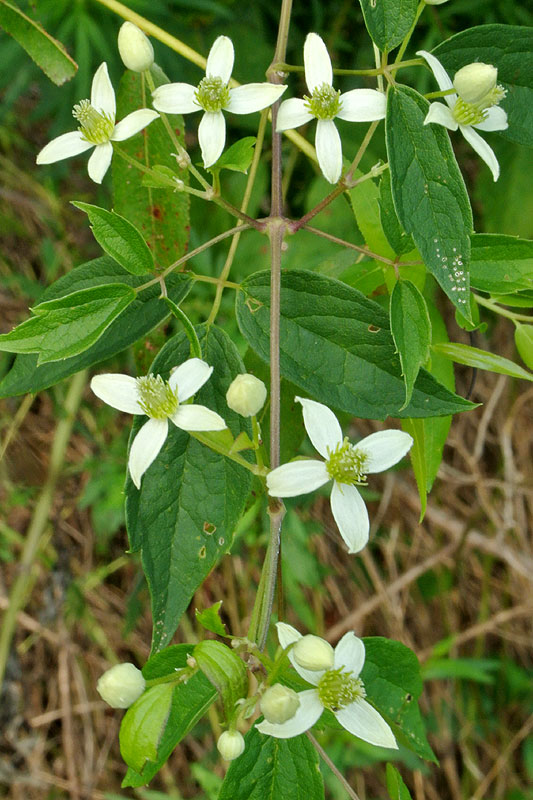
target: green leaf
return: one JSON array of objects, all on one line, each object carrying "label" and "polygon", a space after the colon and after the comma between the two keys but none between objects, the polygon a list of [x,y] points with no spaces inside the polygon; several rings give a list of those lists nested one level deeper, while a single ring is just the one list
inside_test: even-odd
[{"label": "green leaf", "polygon": [[[137,490],[128,476],[126,487],[126,521],[132,550],[141,549],[143,566],[150,590],[154,625],[152,650],[159,649],[168,643],[196,590],[223,554],[230,550],[236,525],[242,513],[251,485],[251,472],[197,441],[182,430],[171,424],[168,436],[158,457],[143,477],[141,491]],[[196,402],[216,411],[224,418],[234,436],[244,430],[251,434],[250,423],[227,407],[225,395],[232,380],[245,370],[236,348],[225,332],[214,326],[201,326],[196,329],[201,344],[204,360],[215,368],[213,374],[195,397]],[[180,333],[165,344],[152,365],[152,371],[167,378],[172,368],[189,358],[189,342],[184,333]],[[139,417],[134,423],[130,443],[144,422]]]},{"label": "green leaf", "polygon": [[250,136],[237,141],[224,152],[215,164],[210,167],[209,171],[216,173],[223,169],[239,172],[246,173],[253,160],[254,148],[256,141],[256,137]]},{"label": "green leaf", "polygon": [[154,270],[154,260],[151,252],[139,231],[126,219],[118,214],[90,204],[73,200],[72,205],[87,213],[95,239],[110,256],[129,272],[135,275],[146,275]]},{"label": "green leaf", "polygon": [[387,789],[389,794],[390,800],[412,800],[411,795],[404,782],[399,772],[392,764],[388,763],[386,769],[386,773]]},{"label": "green leaf", "polygon": [[384,233],[390,246],[397,255],[401,255],[411,252],[414,248],[414,244],[411,236],[405,233],[399,222],[394,205],[392,195],[390,172],[388,170],[383,173],[380,184],[379,207],[381,224]]},{"label": "green leaf", "polygon": [[[189,235],[189,197],[186,193],[152,188],[143,184],[143,173],[116,154],[112,161],[113,187],[113,205],[116,212],[126,218],[139,231],[151,250],[157,268],[164,268],[179,259],[186,251]],[[179,171],[173,154],[176,150],[161,119],[156,119],[142,133],[120,143],[120,148],[133,158],[149,166],[168,167],[176,177],[188,184],[188,170]],[[127,71],[120,82],[117,94],[117,119],[121,119],[138,108],[150,106],[150,94],[140,74]],[[184,129],[182,117],[175,115],[167,115],[167,119],[182,145],[184,141]],[[155,64],[151,70],[156,86],[169,81]]]},{"label": "green leaf", "polygon": [[424,298],[414,284],[409,281],[397,281],[393,290],[390,301],[390,313],[391,333],[399,355],[406,392],[404,407],[410,402],[415,382],[421,366],[429,359],[431,336],[431,326],[428,310]]},{"label": "green leaf", "polygon": [[[337,281],[308,271],[290,270],[282,274],[281,310],[281,370],[283,376],[321,402],[363,418],[382,419],[389,415],[396,417],[424,417],[454,413],[475,407],[470,402],[453,394],[422,369],[416,381],[410,405],[401,410],[405,397],[405,388],[401,375],[401,367],[390,332],[388,315],[380,306],[357,291]],[[237,294],[236,310],[239,327],[250,345],[265,362],[269,362],[269,336],[270,272],[259,272],[245,280]]]},{"label": "green leaf", "polygon": [[401,43],[415,21],[417,14],[418,0],[369,0],[360,0],[361,7],[368,32],[375,43],[382,50],[388,52]]},{"label": "green leaf", "polygon": [[216,688],[220,695],[223,703],[226,719],[231,720],[236,709],[235,705],[238,700],[246,696],[248,691],[248,676],[245,664],[239,656],[226,645],[216,640],[203,640],[194,647],[193,655],[201,670]]},{"label": "green leaf", "polygon": [[471,237],[472,251],[472,258],[470,268],[471,285],[476,289],[497,294],[505,294],[533,288],[533,241],[497,234],[475,234]]},{"label": "green leaf", "polygon": [[389,91],[386,124],[386,137],[391,176],[392,193],[398,217],[406,232],[410,233],[426,265],[453,303],[464,315],[468,314],[470,243],[469,235],[473,225],[469,198],[450,143],[448,132],[440,125],[423,125],[430,103],[412,89],[405,86],[397,86]]},{"label": "green leaf", "polygon": [[96,342],[108,327],[135,298],[135,292],[131,287],[121,284],[108,284],[71,293],[62,298],[42,303],[34,308],[36,316],[22,323],[9,333],[0,336],[0,350],[19,353],[38,353],[38,365],[65,359],[80,354]]},{"label": "green leaf", "polygon": [[498,135],[517,143],[533,146],[533,27],[487,24],[468,29],[451,37],[431,51],[441,62],[452,78],[457,70],[467,64],[477,61],[492,64],[498,68],[498,83],[507,88],[507,94],[500,105],[508,113],[508,128],[504,131],[499,131]]},{"label": "green leaf", "polygon": [[32,59],[56,85],[60,85],[69,80],[75,75],[78,68],[77,64],[68,54],[62,44],[49,35],[40,25],[25,14],[14,4],[4,0],[0,0],[0,26],[21,45]]},{"label": "green leaf", "polygon": [[402,429],[413,437],[413,445],[410,451],[410,459],[418,489],[421,507],[419,522],[422,522],[427,508],[428,478],[427,452],[426,437],[426,428],[425,423],[433,420],[411,419],[402,420]]},{"label": "green leaf", "polygon": [[459,679],[473,681],[478,683],[491,685],[495,683],[495,676],[490,673],[496,671],[501,667],[497,659],[457,658],[443,658],[431,657],[424,665],[422,672],[424,681],[430,680]]},{"label": "green leaf", "polygon": [[[374,181],[368,179],[350,189],[348,193],[357,224],[367,246],[372,251],[393,260],[396,254],[390,245],[384,232],[380,216],[380,192]],[[360,177],[362,173],[357,172],[355,177]],[[379,265],[383,270],[384,265],[381,261]]]},{"label": "green leaf", "polygon": [[223,601],[219,600],[207,609],[201,611],[197,609],[195,611],[196,620],[206,629],[220,636],[227,636],[227,631],[225,626],[220,617],[220,611]]},{"label": "green leaf", "polygon": [[518,324],[515,329],[514,337],[517,350],[521,358],[528,368],[533,370],[533,325],[528,325]]},{"label": "green leaf", "polygon": [[283,798],[283,800],[323,800],[324,796],[323,780],[320,772],[317,753],[308,738],[304,735],[288,739],[279,739],[259,733],[254,726],[247,734],[245,738],[246,745],[243,754],[231,763],[222,785],[218,800],[261,800]]},{"label": "green leaf", "polygon": [[455,362],[476,368],[527,380],[533,381],[533,373],[528,372],[518,365],[508,359],[484,350],[459,343],[444,343],[432,345],[434,351],[443,355]]},{"label": "green leaf", "polygon": [[142,186],[150,188],[162,189],[177,188],[176,181],[179,179],[174,170],[166,166],[157,164],[152,167],[152,173],[145,173],[142,178]]},{"label": "green leaf", "polygon": [[158,746],[169,714],[173,691],[173,685],[168,683],[154,686],[145,691],[141,696],[127,711],[122,721],[119,737],[121,754],[125,762],[137,772],[141,772],[147,761],[156,761],[158,754]]},{"label": "green leaf", "polygon": [[[40,391],[79,371],[112,357],[147,334],[170,315],[168,308],[160,298],[160,285],[154,285],[137,296],[116,321],[112,323],[97,342],[84,352],[61,361],[37,365],[38,357],[34,354],[19,354],[12,367],[0,384],[0,397]],[[43,302],[66,296],[87,288],[119,283],[134,287],[142,285],[146,281],[139,276],[133,276],[126,272],[115,262],[107,256],[86,263],[77,267],[49,287],[42,296]],[[192,283],[191,279],[182,273],[166,277],[168,295],[178,304],[185,297]]]}]

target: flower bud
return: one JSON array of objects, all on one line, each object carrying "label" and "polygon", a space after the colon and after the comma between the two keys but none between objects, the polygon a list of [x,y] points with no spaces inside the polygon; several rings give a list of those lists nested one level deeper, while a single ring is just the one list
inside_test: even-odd
[{"label": "flower bud", "polygon": [[245,745],[244,739],[240,732],[233,730],[228,730],[221,734],[217,742],[217,748],[222,758],[227,761],[231,761],[239,757],[242,753],[244,751]]},{"label": "flower bud", "polygon": [[292,654],[296,663],[301,667],[313,671],[327,670],[332,668],[334,664],[334,650],[328,642],[321,638],[314,635],[306,635],[297,641],[292,650]]},{"label": "flower bud", "polygon": [[279,683],[277,683],[267,689],[260,701],[260,709],[267,721],[274,724],[282,724],[290,719],[294,716],[300,705],[300,701],[296,692],[290,688]]},{"label": "flower bud", "polygon": [[136,72],[142,72],[150,69],[154,61],[154,53],[152,45],[148,38],[137,26],[130,22],[126,21],[120,28],[118,36],[118,47],[121,58],[126,68]]},{"label": "flower bud", "polygon": [[461,99],[466,103],[475,104],[481,103],[495,88],[497,84],[497,68],[488,64],[476,62],[467,65],[461,68],[455,75],[453,82],[454,87]]},{"label": "flower bud", "polygon": [[135,702],[142,694],[145,688],[145,680],[140,670],[131,663],[122,663],[114,666],[105,672],[99,679],[96,687],[98,692],[104,701],[114,708],[127,708]]},{"label": "flower bud", "polygon": [[267,394],[266,386],[261,380],[250,374],[240,374],[232,382],[226,394],[226,400],[230,409],[243,416],[249,417],[257,414],[263,406],[265,402]]}]

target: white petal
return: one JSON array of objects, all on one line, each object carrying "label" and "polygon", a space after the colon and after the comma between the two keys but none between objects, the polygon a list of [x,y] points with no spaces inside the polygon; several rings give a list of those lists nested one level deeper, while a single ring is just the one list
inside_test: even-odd
[{"label": "white petal", "polygon": [[177,367],[171,374],[169,379],[169,383],[173,390],[178,392],[178,399],[181,404],[194,395],[206,382],[209,378],[213,371],[213,367],[208,365],[206,362],[198,358],[191,358]]},{"label": "white petal", "polygon": [[[427,51],[421,50],[416,52],[416,54],[423,57],[430,67],[438,84],[441,91],[447,91],[454,88],[453,83],[446,71],[438,59]],[[457,99],[457,94],[451,94],[444,97],[447,104],[452,108],[453,108]]]},{"label": "white petal", "polygon": [[334,481],[331,496],[331,509],[341,535],[348,547],[348,552],[352,554],[360,551],[366,545],[369,535],[369,521],[367,509],[356,487]]},{"label": "white petal", "polygon": [[186,431],[216,431],[225,429],[227,427],[225,422],[222,417],[215,412],[202,405],[191,404],[187,405],[180,405],[178,409],[170,418],[173,423],[178,427]]},{"label": "white petal", "polygon": [[434,103],[431,103],[427,114],[424,120],[424,125],[435,123],[443,126],[455,132],[458,128],[458,124],[454,118],[450,109],[442,103],[438,102]]},{"label": "white petal", "polygon": [[324,120],[318,119],[317,126],[315,144],[318,162],[324,176],[330,183],[335,184],[340,178],[342,167],[342,149],[341,140],[338,132],[333,120]]},{"label": "white petal", "polygon": [[136,487],[140,489],[141,480],[143,475],[158,455],[166,439],[168,431],[168,419],[160,420],[150,418],[139,431],[132,442],[129,453],[128,466],[132,479]]},{"label": "white petal", "polygon": [[277,85],[266,83],[251,83],[230,90],[230,99],[224,110],[237,114],[247,114],[262,110],[276,102],[286,89],[287,87],[283,85]]},{"label": "white petal", "polygon": [[483,122],[472,126],[479,130],[486,131],[495,131],[506,130],[508,127],[507,113],[503,109],[497,106],[494,106],[488,110],[487,116]]},{"label": "white petal", "polygon": [[304,99],[292,98],[282,102],[278,111],[276,131],[279,132],[298,127],[308,122],[314,118],[307,107]]},{"label": "white petal", "polygon": [[490,169],[492,173],[494,181],[497,181],[499,177],[499,164],[492,149],[478,133],[470,126],[461,126],[460,127],[461,132],[465,138]]},{"label": "white petal", "polygon": [[303,459],[280,466],[268,473],[266,480],[269,493],[272,497],[292,497],[311,492],[328,482],[330,478],[327,472],[325,464],[321,461]]},{"label": "white petal", "polygon": [[135,378],[121,374],[108,374],[95,375],[91,380],[90,387],[94,394],[107,404],[118,410],[128,413],[135,414],[145,414],[138,401],[138,396],[137,382]]},{"label": "white petal", "polygon": [[102,181],[110,165],[113,153],[113,148],[110,142],[107,142],[96,146],[88,162],[88,172],[89,176],[95,183],[100,184]]},{"label": "white petal", "polygon": [[197,87],[184,83],[169,83],[156,88],[152,94],[154,108],[163,113],[174,113],[183,114],[190,113],[202,109],[195,99]]},{"label": "white petal", "polygon": [[331,62],[327,49],[321,37],[315,33],[308,33],[304,46],[304,58],[305,78],[310,93],[312,94],[315,88],[325,83],[331,86],[333,77]]},{"label": "white petal", "polygon": [[36,161],[37,164],[49,164],[80,154],[93,147],[94,145],[84,139],[79,131],[73,131],[55,138],[42,149],[37,156]]},{"label": "white petal", "polygon": [[282,622],[278,622],[276,625],[278,639],[282,649],[286,649],[291,644],[302,638],[302,634],[289,624]]},{"label": "white petal", "polygon": [[214,42],[208,55],[206,69],[206,75],[212,77],[220,77],[225,84],[230,80],[234,62],[234,50],[232,42],[227,36],[219,36]]},{"label": "white petal", "polygon": [[358,677],[363,667],[365,659],[365,650],[364,643],[353,632],[348,631],[341,639],[335,648],[334,655],[334,669],[338,669],[343,667],[352,672],[354,677]]},{"label": "white petal", "polygon": [[386,99],[385,94],[376,90],[368,89],[355,89],[345,93],[340,96],[340,110],[337,115],[338,118],[348,121],[357,122],[373,121],[385,118],[386,112]]},{"label": "white petal", "polygon": [[133,136],[147,126],[154,120],[159,117],[158,113],[151,109],[144,108],[133,112],[127,115],[124,119],[117,123],[110,138],[113,141],[123,141]]},{"label": "white petal", "polygon": [[198,130],[198,134],[204,165],[207,168],[216,162],[220,156],[224,148],[226,135],[225,120],[221,111],[217,112],[205,112],[200,123]]},{"label": "white petal", "polygon": [[313,445],[320,454],[327,459],[332,451],[334,451],[343,441],[342,429],[334,413],[325,405],[315,401],[297,396],[295,400],[301,403],[303,410],[304,424],[308,435]]},{"label": "white petal", "polygon": [[365,451],[368,457],[365,466],[365,473],[375,473],[384,471],[400,461],[412,447],[413,441],[412,437],[403,431],[391,429],[374,433],[366,437],[356,444],[357,449]]},{"label": "white petal", "polygon": [[317,690],[311,689],[297,693],[300,701],[300,705],[295,715],[289,720],[281,724],[270,723],[265,720],[261,723],[256,725],[257,730],[264,734],[283,739],[295,737],[303,733],[314,725],[320,717],[323,711],[323,707],[319,699]]},{"label": "white petal", "polygon": [[96,72],[93,78],[91,92],[91,104],[97,111],[106,113],[114,119],[116,112],[115,93],[108,74],[107,64],[103,62]]},{"label": "white petal", "polygon": [[375,745],[395,749],[399,749],[390,727],[380,714],[365,700],[360,699],[335,713],[338,722],[348,731],[361,739]]}]

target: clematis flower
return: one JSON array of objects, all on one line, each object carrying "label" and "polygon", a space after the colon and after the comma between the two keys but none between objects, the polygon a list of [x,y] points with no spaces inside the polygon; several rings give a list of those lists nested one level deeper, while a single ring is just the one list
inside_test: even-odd
[{"label": "clematis flower", "polygon": [[384,471],[401,460],[414,443],[410,434],[396,430],[390,430],[373,433],[354,445],[344,438],[339,422],[331,410],[317,401],[295,397],[302,404],[305,428],[312,443],[325,461],[306,459],[297,460],[280,466],[270,472],[266,479],[270,495],[276,497],[291,497],[310,492],[332,480],[331,509],[337,525],[350,553],[358,553],[367,544],[369,533],[369,519],[365,504],[356,486],[365,485],[367,474]]},{"label": "clematis flower", "polygon": [[136,435],[130,447],[128,467],[135,486],[140,489],[141,478],[160,452],[168,433],[168,420],[181,429],[187,431],[217,431],[227,427],[223,419],[215,412],[201,405],[183,404],[202,387],[214,369],[201,359],[192,358],[175,368],[167,382],[161,376],[151,374],[138,378],[120,374],[103,374],[92,377],[91,390],[102,400],[114,408],[131,414],[145,414],[150,418]]},{"label": "clematis flower", "polygon": [[78,130],[67,133],[55,138],[39,152],[36,161],[39,165],[52,163],[78,155],[94,147],[94,151],[89,159],[88,166],[89,177],[96,183],[101,183],[110,164],[113,152],[112,141],[123,141],[135,135],[159,116],[154,110],[145,108],[132,112],[115,125],[116,108],[115,95],[108,73],[107,66],[104,61],[97,70],[93,78],[91,90],[91,100],[86,99],[74,106],[73,115],[80,123]]},{"label": "clematis flower", "polygon": [[[505,95],[505,90],[496,84],[497,72],[494,72],[494,80],[492,88],[486,95],[475,103],[469,102],[459,93],[451,93],[443,97],[447,105],[439,102],[431,103],[424,124],[437,123],[453,131],[459,129],[465,138],[491,170],[494,181],[498,180],[500,170],[498,162],[492,149],[476,131],[479,130],[488,132],[506,130],[508,125],[506,112],[497,105]],[[441,91],[456,90],[466,83],[465,80],[452,82],[439,60],[427,51],[421,50],[416,53],[424,58],[432,71]],[[478,64],[477,68],[491,66]],[[456,78],[463,72],[464,68],[457,73]]]},{"label": "clematis flower", "polygon": [[247,114],[262,110],[275,102],[285,90],[286,86],[267,83],[253,83],[233,88],[228,86],[234,63],[234,49],[231,39],[225,36],[220,36],[215,41],[208,55],[205,76],[197,87],[184,83],[172,83],[160,86],[153,93],[153,105],[159,112],[185,114],[201,110],[205,112],[199,125],[198,134],[204,165],[207,168],[216,162],[224,149],[226,133],[223,111],[239,114]]},{"label": "clematis flower", "polygon": [[280,106],[277,119],[277,132],[298,127],[316,118],[317,122],[315,145],[319,164],[324,177],[331,183],[336,183],[341,175],[342,165],[342,148],[340,136],[333,120],[337,118],[352,122],[363,122],[384,119],[386,112],[386,101],[384,93],[371,89],[355,89],[342,94],[333,88],[332,82],[333,76],[331,61],[324,42],[317,33],[309,33],[304,44],[304,58],[305,78],[310,94],[302,99],[294,98],[283,101]]},{"label": "clematis flower", "polygon": [[[334,651],[334,663],[332,667],[324,670],[311,670],[302,668],[295,659],[290,649],[288,656],[299,675],[316,688],[298,692],[299,706],[292,717],[283,723],[273,723],[265,720],[256,726],[261,733],[280,738],[290,738],[300,735],[313,726],[319,719],[324,709],[330,710],[335,716],[338,722],[349,732],[363,740],[378,746],[397,749],[397,743],[391,728],[375,708],[365,700],[366,693],[363,683],[359,677],[365,661],[365,648],[363,642],[351,632],[347,632],[339,641]],[[300,633],[290,625],[280,622],[276,625],[280,644],[284,649],[302,638]]]}]

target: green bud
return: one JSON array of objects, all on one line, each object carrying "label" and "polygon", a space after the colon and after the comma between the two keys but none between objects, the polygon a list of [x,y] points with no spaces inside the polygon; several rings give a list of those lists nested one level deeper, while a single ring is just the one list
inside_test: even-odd
[{"label": "green bud", "polygon": [[133,23],[126,21],[121,27],[118,36],[118,47],[121,58],[126,68],[136,72],[143,72],[151,68],[154,61],[154,51],[151,43],[144,33]]},{"label": "green bud", "polygon": [[331,645],[323,639],[314,635],[306,635],[297,641],[292,650],[292,654],[296,663],[301,667],[313,671],[327,670],[332,668],[334,664],[334,651]]},{"label": "green bud", "polygon": [[240,732],[228,730],[221,734],[217,742],[217,748],[222,758],[227,761],[231,761],[239,757],[242,753],[244,751],[245,745],[244,739]]},{"label": "green bud", "polygon": [[293,718],[300,705],[300,701],[296,692],[289,687],[277,683],[267,689],[260,701],[260,709],[267,721],[274,724],[281,724]]},{"label": "green bud", "polygon": [[127,708],[133,704],[143,693],[145,688],[145,680],[140,670],[131,663],[122,663],[114,666],[105,672],[99,679],[96,687],[98,692],[104,701],[114,708]]},{"label": "green bud", "polygon": [[248,417],[256,415],[264,405],[267,395],[267,390],[265,384],[261,380],[250,374],[240,374],[232,382],[226,394],[226,400],[230,409],[243,416]]}]

